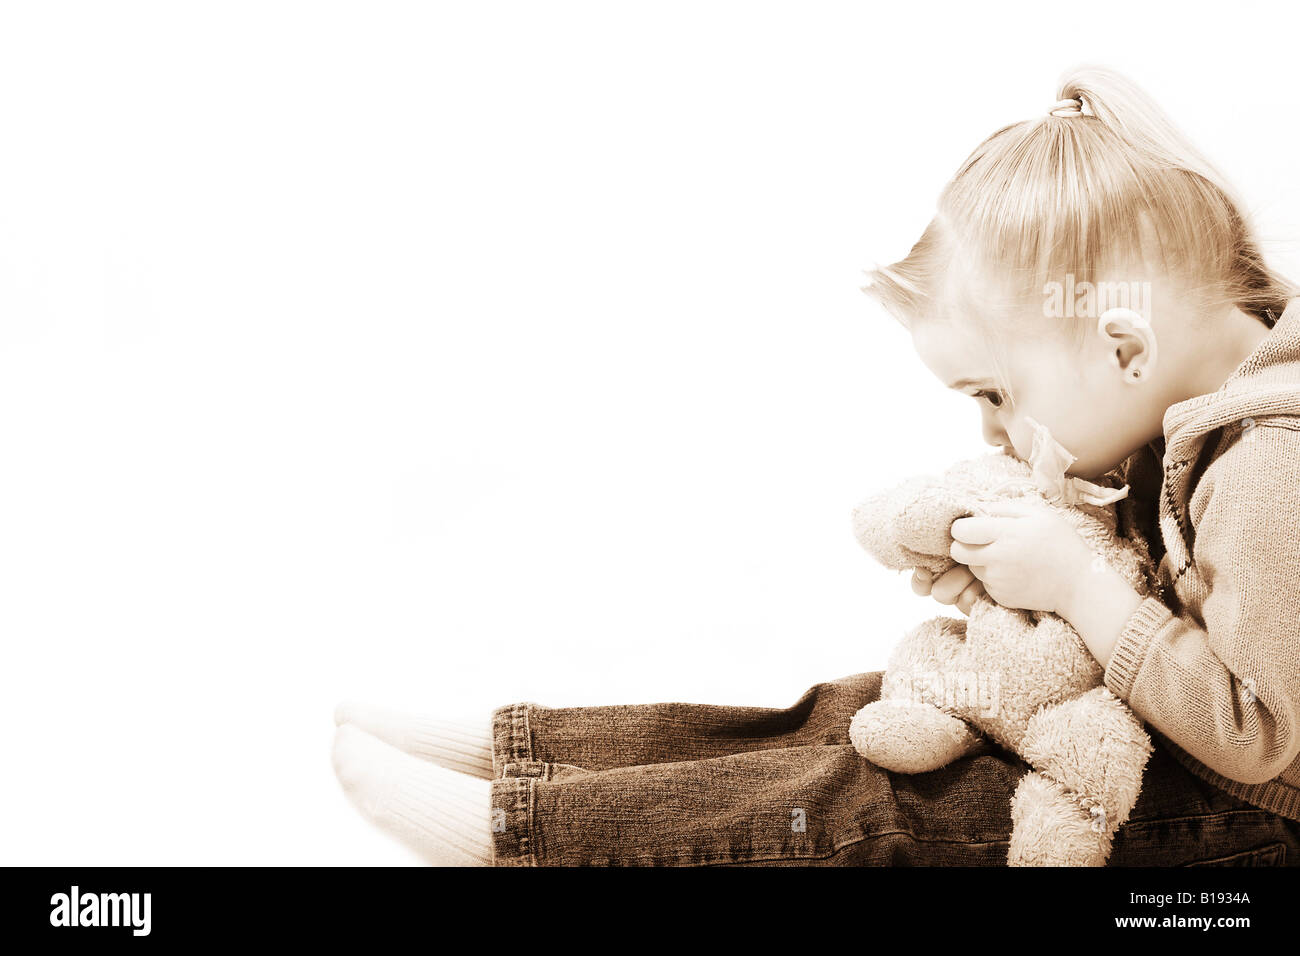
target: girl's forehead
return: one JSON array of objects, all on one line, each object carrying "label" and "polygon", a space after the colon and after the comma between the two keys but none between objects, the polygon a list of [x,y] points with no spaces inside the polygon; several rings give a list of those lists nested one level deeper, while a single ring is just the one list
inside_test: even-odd
[{"label": "girl's forehead", "polygon": [[978,322],[955,322],[926,318],[912,323],[911,330],[914,349],[928,369],[947,387],[960,389],[972,386],[1013,389],[1024,384],[1025,376],[1036,378],[1044,374],[1056,374],[1056,363],[1063,358],[1045,343],[1027,335],[1012,333],[995,337]]},{"label": "girl's forehead", "polygon": [[962,383],[993,382],[995,371],[987,342],[971,329],[959,323],[929,318],[912,323],[913,346],[923,363],[948,387],[962,387]]}]

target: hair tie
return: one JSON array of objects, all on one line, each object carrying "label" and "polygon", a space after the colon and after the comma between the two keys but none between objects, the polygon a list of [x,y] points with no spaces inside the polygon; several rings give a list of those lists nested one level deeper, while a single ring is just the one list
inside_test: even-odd
[{"label": "hair tie", "polygon": [[1050,115],[1064,117],[1069,116],[1082,115],[1082,101],[1077,98],[1069,98],[1058,101],[1050,111]]}]

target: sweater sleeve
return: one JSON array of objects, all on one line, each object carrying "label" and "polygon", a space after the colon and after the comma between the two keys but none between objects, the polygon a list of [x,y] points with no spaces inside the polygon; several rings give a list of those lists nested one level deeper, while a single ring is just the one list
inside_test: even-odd
[{"label": "sweater sleeve", "polygon": [[1300,754],[1300,500],[1295,483],[1300,471],[1300,421],[1290,418],[1260,421],[1249,439],[1240,438],[1209,465],[1200,482],[1211,481],[1209,497],[1195,526],[1192,559],[1206,590],[1199,618],[1177,615],[1154,597],[1145,597],[1121,630],[1105,672],[1104,683],[1140,717],[1209,768],[1230,779],[1249,784],[1266,782],[1279,774]]}]

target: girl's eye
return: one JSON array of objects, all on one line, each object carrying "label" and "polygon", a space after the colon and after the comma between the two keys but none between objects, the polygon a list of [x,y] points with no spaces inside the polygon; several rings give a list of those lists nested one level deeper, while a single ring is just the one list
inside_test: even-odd
[{"label": "girl's eye", "polygon": [[987,390],[980,390],[973,394],[978,398],[982,397],[989,401],[990,405],[996,408],[1001,406],[1003,402],[1003,397],[1000,392]]}]

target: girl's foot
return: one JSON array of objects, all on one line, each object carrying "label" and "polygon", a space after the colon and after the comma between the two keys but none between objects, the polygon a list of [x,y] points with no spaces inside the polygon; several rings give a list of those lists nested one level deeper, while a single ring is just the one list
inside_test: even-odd
[{"label": "girl's foot", "polygon": [[348,722],[337,727],[333,750],[334,770],[346,793],[359,810],[378,826],[392,834],[435,866],[486,866],[492,864],[490,781],[445,768],[405,753]]},{"label": "girl's foot", "polygon": [[402,713],[359,702],[346,702],[336,707],[335,720],[337,725],[352,724],[403,752],[476,777],[489,780],[493,777],[491,717],[486,715],[481,719],[455,718],[445,719]]}]

